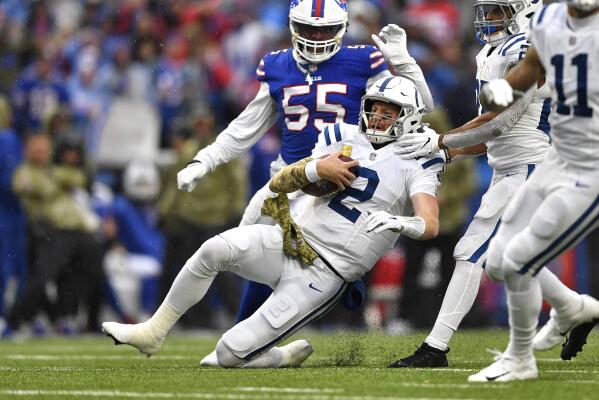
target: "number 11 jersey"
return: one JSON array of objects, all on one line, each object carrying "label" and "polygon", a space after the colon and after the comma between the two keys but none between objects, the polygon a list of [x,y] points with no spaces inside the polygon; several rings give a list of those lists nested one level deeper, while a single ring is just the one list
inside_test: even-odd
[{"label": "number 11 jersey", "polygon": [[542,64],[546,72],[546,78],[552,92],[552,111],[550,117],[552,129],[552,144],[564,160],[572,165],[587,169],[598,169],[599,163],[599,14],[580,19],[569,17],[567,3],[555,3],[546,6],[532,17],[530,39],[538,53]]}]

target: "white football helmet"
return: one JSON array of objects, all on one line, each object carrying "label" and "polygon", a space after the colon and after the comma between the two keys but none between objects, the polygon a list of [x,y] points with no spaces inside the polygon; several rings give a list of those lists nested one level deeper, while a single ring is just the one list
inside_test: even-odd
[{"label": "white football helmet", "polygon": [[[415,85],[409,79],[393,76],[383,78],[377,81],[373,84],[362,98],[361,103],[360,119],[359,126],[360,132],[366,136],[370,142],[379,144],[395,140],[402,135],[406,133],[413,133],[421,127],[421,122],[425,107],[422,99]],[[383,131],[369,128],[369,120],[373,115],[372,109],[373,105],[376,101],[387,103],[398,107],[399,111],[398,116],[388,128]],[[383,116],[377,115],[378,118],[387,118]]]},{"label": "white football helmet", "polygon": [[583,11],[590,11],[594,9],[599,7],[599,0],[567,0],[568,5],[570,5],[578,10]]},{"label": "white football helmet", "polygon": [[293,45],[297,52],[307,61],[316,64],[327,60],[337,53],[341,47],[342,38],[347,28],[348,22],[348,8],[345,0],[292,0],[290,5],[289,22]]},{"label": "white football helmet", "polygon": [[134,160],[129,163],[124,171],[123,180],[123,187],[125,195],[129,198],[135,201],[145,202],[149,202],[153,200],[158,196],[160,188],[160,175],[158,170],[154,163],[148,161]]},{"label": "white football helmet", "polygon": [[[474,25],[477,37],[481,43],[485,43],[496,46],[504,42],[511,36],[525,31],[533,14],[542,8],[543,4],[542,0],[476,0],[474,5],[475,9],[475,18]],[[503,16],[501,19],[487,20],[486,17],[491,12],[495,12]]]}]

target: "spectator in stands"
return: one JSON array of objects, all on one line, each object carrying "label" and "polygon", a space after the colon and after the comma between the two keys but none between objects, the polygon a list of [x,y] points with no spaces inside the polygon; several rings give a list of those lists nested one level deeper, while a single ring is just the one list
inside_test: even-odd
[{"label": "spectator in stands", "polygon": [[10,128],[11,122],[11,111],[7,99],[0,95],[0,325],[3,325],[2,321],[5,314],[5,306],[4,302],[6,295],[5,291],[12,278],[16,281],[16,292],[11,300],[14,302],[22,288],[26,278],[25,227],[25,218],[17,198],[14,193],[11,186],[11,179],[15,169],[20,164],[22,157],[22,144],[16,133]]},{"label": "spectator in stands", "polygon": [[[216,234],[237,225],[246,203],[247,177],[245,169],[239,160],[221,166],[199,183],[200,186],[190,193],[178,191],[176,174],[200,149],[214,141],[215,121],[210,109],[202,105],[194,110],[191,117],[190,137],[177,145],[178,161],[167,172],[164,180],[165,184],[159,202],[159,211],[166,240],[165,262],[161,284],[161,298],[166,295],[174,279],[189,257],[194,254],[201,244]],[[237,308],[236,300],[229,297],[224,297],[228,309],[234,312]],[[208,306],[204,308],[201,320],[206,321],[210,311]],[[197,319],[192,310],[191,320]],[[222,280],[219,284],[226,284]]]},{"label": "spectator in stands", "polygon": [[41,309],[48,290],[52,285],[57,291],[56,315],[63,319],[75,318],[80,304],[84,301],[88,307],[86,329],[97,331],[99,304],[96,288],[103,283],[101,264],[100,246],[94,234],[98,227],[97,222],[76,199],[76,192],[85,188],[87,182],[84,171],[80,168],[67,164],[66,159],[61,166],[51,163],[52,147],[48,135],[40,134],[27,137],[25,152],[25,160],[17,169],[13,177],[13,188],[25,209],[30,229],[29,242],[33,254],[27,283],[20,301],[14,305],[7,315],[7,322],[10,328],[16,329],[24,322],[30,321]]},{"label": "spectator in stands", "polygon": [[158,227],[155,203],[160,189],[160,178],[158,168],[151,162],[137,160],[131,162],[125,169],[123,179],[124,195],[117,194],[105,209],[103,219],[104,231],[109,242],[109,249],[104,259],[104,265],[110,286],[116,299],[121,318],[125,320],[144,320],[155,311],[159,288],[159,278],[162,268],[164,245],[164,238]]}]

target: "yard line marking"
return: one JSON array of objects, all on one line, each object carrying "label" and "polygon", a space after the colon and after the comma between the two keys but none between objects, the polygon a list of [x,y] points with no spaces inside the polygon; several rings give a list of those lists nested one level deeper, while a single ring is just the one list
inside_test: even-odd
[{"label": "yard line marking", "polygon": [[[13,360],[39,360],[43,361],[56,360],[133,360],[137,354],[125,355],[62,355],[40,354],[30,354],[26,355],[22,354],[9,354],[2,357],[3,358]],[[157,356],[151,360],[185,360],[194,359],[197,357],[183,356]],[[147,358],[138,358],[141,360]]]},{"label": "yard line marking", "polygon": [[[211,394],[203,393],[145,392],[134,392],[97,390],[0,390],[0,394],[11,396],[67,396],[90,397],[115,397],[138,398],[177,398],[182,399],[186,398],[199,399],[218,399],[241,400],[259,400],[271,397],[263,393],[255,395],[249,394],[233,394],[215,393]],[[466,398],[442,398],[420,397],[406,397],[348,396],[324,395],[320,396],[310,395],[294,395],[292,399],[315,400],[477,400]]]},{"label": "yard line marking", "polygon": [[229,390],[247,392],[267,392],[290,393],[341,393],[346,392],[342,389],[322,388],[308,388],[274,387],[237,387]]},{"label": "yard line marking", "polygon": [[487,384],[483,385],[477,384],[470,384],[466,383],[462,384],[446,384],[424,383],[401,383],[401,386],[405,387],[424,388],[447,388],[466,389],[470,389],[474,388],[479,389],[504,389],[511,388],[511,386],[507,384]]}]

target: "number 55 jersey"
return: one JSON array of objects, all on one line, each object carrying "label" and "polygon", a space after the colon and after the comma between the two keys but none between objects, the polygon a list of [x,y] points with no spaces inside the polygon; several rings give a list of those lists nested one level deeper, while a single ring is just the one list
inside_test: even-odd
[{"label": "number 55 jersey", "polygon": [[550,120],[552,127],[552,144],[561,157],[571,164],[581,168],[596,169],[599,165],[599,14],[580,19],[569,17],[566,3],[557,3],[546,6],[534,16],[531,22],[530,39],[537,51],[542,64],[546,72],[546,79],[552,90],[552,109]]},{"label": "number 55 jersey", "polygon": [[352,146],[352,158],[359,161],[358,176],[351,186],[331,198],[304,196],[293,206],[292,213],[309,245],[349,282],[356,280],[370,270],[378,259],[387,251],[392,248],[400,234],[389,230],[380,233],[366,232],[365,223],[369,211],[384,210],[394,215],[411,216],[413,212],[410,198],[417,193],[423,193],[435,196],[440,183],[439,177],[444,168],[445,160],[441,152],[430,157],[417,160],[403,160],[394,154],[392,143],[376,150],[364,135],[360,133],[357,125],[335,124],[324,129],[312,153],[314,158],[341,150],[344,145]]},{"label": "number 55 jersey", "polygon": [[256,72],[258,81],[267,83],[270,96],[276,102],[279,118],[278,122],[282,132],[281,155],[284,161],[289,164],[309,156],[310,152],[317,140],[318,135],[326,125],[341,122],[357,124],[361,98],[372,83],[386,75],[390,75],[381,52],[373,46],[360,45],[360,46],[343,47],[330,60],[317,64],[301,64],[292,49],[288,49],[272,52],[263,57]]}]

